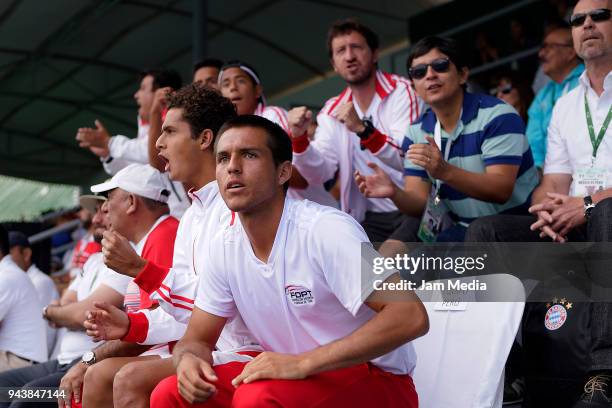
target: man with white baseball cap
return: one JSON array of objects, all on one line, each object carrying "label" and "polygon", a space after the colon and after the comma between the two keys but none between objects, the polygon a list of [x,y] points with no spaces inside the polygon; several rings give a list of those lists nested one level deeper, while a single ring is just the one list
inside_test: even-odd
[{"label": "man with white baseball cap", "polygon": [[[134,248],[139,256],[135,260],[142,263],[141,268],[150,263],[160,267],[151,269],[153,274],[157,271],[166,271],[172,264],[174,245],[179,220],[169,215],[167,201],[170,193],[167,189],[164,177],[157,169],[145,164],[130,164],[121,170],[108,181],[91,187],[92,192],[105,195],[107,199],[102,208],[107,218],[108,230],[104,232],[102,243],[104,260],[107,267],[114,269],[114,264],[106,258],[110,250],[119,247],[127,247]],[[103,345],[83,355],[82,363],[71,368],[61,380],[60,389],[64,390],[67,397],[73,397],[72,406],[79,406],[82,394],[87,400],[87,406],[112,406],[113,397],[111,393],[92,395],[88,391],[88,384],[95,388],[107,382],[112,382],[116,372],[123,366],[139,356],[143,356],[147,359],[157,359],[170,356],[170,347],[167,343],[156,345],[147,350],[148,346],[142,346],[115,340]],[[125,294],[124,309],[129,313],[150,308],[157,303],[131,279]],[[124,357],[119,364],[110,357]],[[59,401],[60,407],[65,406],[69,399]],[[162,281],[163,276],[151,278]]]},{"label": "man with white baseball cap", "polygon": [[161,173],[149,165],[131,164],[119,171],[119,172],[109,180],[103,183],[92,186],[91,191],[95,193],[104,193],[119,188],[126,191],[157,202],[166,204],[171,193],[167,190]]}]

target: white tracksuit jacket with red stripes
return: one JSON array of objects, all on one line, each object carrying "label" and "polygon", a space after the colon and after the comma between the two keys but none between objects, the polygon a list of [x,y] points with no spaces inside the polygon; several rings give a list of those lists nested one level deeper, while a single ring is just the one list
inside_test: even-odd
[{"label": "white tracksuit jacket with red stripes", "polygon": [[294,138],[294,165],[308,182],[312,184],[322,183],[332,178],[339,169],[341,201],[341,209],[361,222],[366,211],[383,212],[395,211],[397,208],[390,199],[365,198],[359,191],[353,177],[355,170],[363,174],[371,174],[372,170],[367,166],[367,162],[374,162],[386,172],[398,186],[403,186],[403,172],[386,165],[367,149],[361,149],[373,141],[379,141],[382,134],[386,143],[400,145],[410,124],[417,121],[423,109],[423,103],[417,96],[406,78],[377,70],[376,75],[376,93],[366,112],[362,112],[356,102],[355,109],[360,118],[371,120],[376,130],[366,141],[360,143],[359,137],[335,118],[338,108],[349,101],[354,101],[351,89],[347,88],[339,95],[327,101],[317,118],[318,126],[314,139],[311,143],[304,137],[298,142]]}]

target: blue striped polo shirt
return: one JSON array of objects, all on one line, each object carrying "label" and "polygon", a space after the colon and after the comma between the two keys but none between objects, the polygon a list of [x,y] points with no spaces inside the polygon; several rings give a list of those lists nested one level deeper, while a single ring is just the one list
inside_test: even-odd
[{"label": "blue striped polo shirt", "polygon": [[[451,136],[441,129],[442,142],[441,151],[445,152],[446,144],[450,139],[451,143],[448,163],[470,172],[484,173],[487,166],[503,164],[520,166],[513,192],[509,200],[503,204],[482,201],[470,197],[442,182],[440,190],[440,197],[448,207],[454,220],[469,223],[479,217],[503,213],[524,214],[531,202],[531,194],[539,182],[531,150],[525,134],[525,125],[513,107],[494,97],[482,94],[474,94],[466,92],[464,96],[461,119]],[[410,126],[401,148],[406,152],[412,143],[427,143],[426,136],[433,136],[437,118],[432,110],[428,109],[421,117],[419,121]],[[406,157],[404,165],[406,176],[417,176],[434,181],[423,168],[414,164]]]}]

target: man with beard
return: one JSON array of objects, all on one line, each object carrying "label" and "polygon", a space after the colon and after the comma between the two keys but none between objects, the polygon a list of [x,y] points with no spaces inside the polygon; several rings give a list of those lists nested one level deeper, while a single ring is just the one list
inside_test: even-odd
[{"label": "man with beard", "polygon": [[383,242],[399,225],[404,218],[390,199],[370,199],[363,197],[353,179],[353,174],[356,170],[366,174],[372,172],[367,166],[367,162],[375,162],[391,175],[396,185],[401,186],[403,182],[403,173],[386,166],[364,148],[377,139],[376,135],[385,134],[385,143],[399,144],[409,124],[417,120],[422,109],[422,104],[406,79],[377,69],[379,41],[378,36],[369,28],[355,21],[346,20],[335,23],[330,29],[328,35],[328,51],[332,66],[348,86],[341,94],[328,100],[317,118],[318,126],[314,140],[310,143],[306,131],[312,119],[312,113],[305,107],[294,108],[288,115],[290,132],[293,138],[294,165],[309,184],[321,184],[333,178],[339,170],[341,209],[351,215],[361,223],[372,242]]}]

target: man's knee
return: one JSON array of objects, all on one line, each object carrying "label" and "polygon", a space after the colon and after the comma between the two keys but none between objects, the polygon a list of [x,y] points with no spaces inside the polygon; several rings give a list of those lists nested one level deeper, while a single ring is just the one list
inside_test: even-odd
[{"label": "man's knee", "polygon": [[115,401],[121,402],[117,405],[124,406],[134,405],[138,399],[142,397],[143,392],[148,392],[142,388],[146,385],[146,377],[147,373],[139,370],[139,364],[135,363],[129,363],[120,369],[116,374],[113,381],[113,393]]},{"label": "man's knee", "polygon": [[150,396],[150,408],[164,408],[176,406],[176,402],[180,397],[178,393],[177,379],[176,375],[174,375],[164,379],[157,384]]}]

